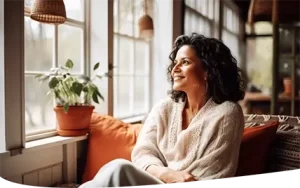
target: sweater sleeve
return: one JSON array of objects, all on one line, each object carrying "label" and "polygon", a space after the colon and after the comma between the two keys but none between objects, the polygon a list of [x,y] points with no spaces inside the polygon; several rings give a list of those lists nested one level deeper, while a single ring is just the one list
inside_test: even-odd
[{"label": "sweater sleeve", "polygon": [[195,160],[190,167],[189,171],[197,180],[214,179],[230,177],[234,176],[236,172],[238,163],[239,152],[244,126],[244,118],[242,110],[240,106],[236,104],[225,111],[228,111],[218,118],[219,125],[215,125],[219,129],[214,129],[213,133],[208,134],[211,135],[218,135],[216,136],[207,136],[201,135],[204,137],[200,139],[200,143],[204,139],[209,140],[206,148],[205,155]]},{"label": "sweater sleeve", "polygon": [[153,165],[164,166],[165,160],[157,145],[157,135],[158,128],[159,126],[163,126],[162,121],[158,121],[160,120],[160,112],[164,106],[160,103],[154,106],[148,116],[138,137],[137,142],[132,152],[131,157],[133,164],[145,171],[148,166]]}]

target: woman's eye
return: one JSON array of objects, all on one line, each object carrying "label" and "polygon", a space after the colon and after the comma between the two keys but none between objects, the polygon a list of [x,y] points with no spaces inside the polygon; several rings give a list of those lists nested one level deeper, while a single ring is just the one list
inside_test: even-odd
[{"label": "woman's eye", "polygon": [[189,62],[185,60],[181,63],[184,65],[190,64],[189,63]]}]

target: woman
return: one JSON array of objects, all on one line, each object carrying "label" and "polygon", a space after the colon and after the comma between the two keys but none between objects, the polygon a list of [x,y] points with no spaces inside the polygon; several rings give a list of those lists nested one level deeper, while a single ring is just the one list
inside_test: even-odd
[{"label": "woman", "polygon": [[132,152],[132,163],[121,159],[110,162],[102,168],[89,186],[123,186],[183,182],[230,177],[234,176],[237,168],[240,144],[244,127],[244,119],[241,107],[236,103],[244,97],[240,70],[235,59],[228,48],[221,41],[193,33],[191,36],[181,36],[176,39],[173,50],[170,55],[171,63],[168,68],[168,75],[172,85],[172,89],[169,97],[156,104],[151,111],[138,138],[136,145]]}]

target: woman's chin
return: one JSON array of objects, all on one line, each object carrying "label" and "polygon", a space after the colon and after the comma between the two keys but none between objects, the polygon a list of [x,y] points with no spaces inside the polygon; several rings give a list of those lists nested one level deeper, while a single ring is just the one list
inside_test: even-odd
[{"label": "woman's chin", "polygon": [[178,91],[182,91],[182,87],[178,86],[175,86],[174,84],[173,89],[173,90]]}]

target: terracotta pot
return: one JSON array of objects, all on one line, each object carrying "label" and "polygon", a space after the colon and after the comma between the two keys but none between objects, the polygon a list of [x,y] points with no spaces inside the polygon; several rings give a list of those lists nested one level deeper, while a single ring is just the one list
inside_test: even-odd
[{"label": "terracotta pot", "polygon": [[292,79],[289,77],[287,77],[283,79],[284,90],[284,94],[287,95],[291,95],[292,93]]},{"label": "terracotta pot", "polygon": [[92,113],[94,108],[94,106],[70,106],[68,111],[66,114],[62,106],[58,106],[53,109],[56,113],[57,123],[58,121],[57,130],[58,134],[62,136],[77,136],[84,135],[88,132]]}]

